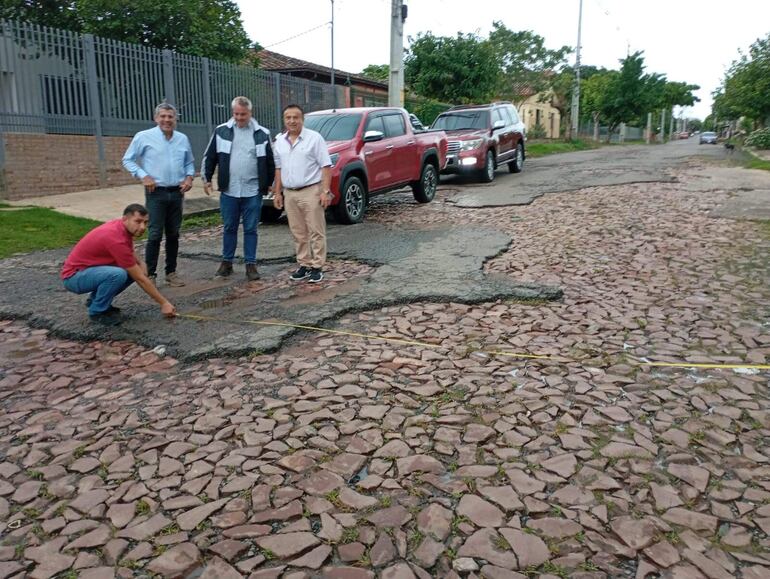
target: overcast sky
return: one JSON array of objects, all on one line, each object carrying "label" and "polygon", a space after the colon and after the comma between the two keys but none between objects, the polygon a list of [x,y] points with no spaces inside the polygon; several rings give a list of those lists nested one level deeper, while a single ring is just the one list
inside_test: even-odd
[{"label": "overcast sky", "polygon": [[[618,68],[618,61],[630,51],[643,50],[648,72],[664,73],[670,81],[682,81],[702,86],[696,94],[702,101],[687,111],[687,115],[703,118],[710,112],[712,91],[718,87],[728,66],[757,39],[770,33],[770,0],[583,0],[582,64]],[[405,41],[423,31],[446,37],[460,32],[474,32],[486,37],[494,20],[500,20],[511,30],[531,30],[543,37],[550,48],[577,44],[579,0],[404,0],[410,11],[404,27]],[[327,66],[331,65],[331,0],[280,0],[272,2],[238,0],[247,33],[267,49]],[[335,68],[349,72],[360,72],[367,64],[387,64],[389,60],[390,0],[334,0],[335,28]]]}]

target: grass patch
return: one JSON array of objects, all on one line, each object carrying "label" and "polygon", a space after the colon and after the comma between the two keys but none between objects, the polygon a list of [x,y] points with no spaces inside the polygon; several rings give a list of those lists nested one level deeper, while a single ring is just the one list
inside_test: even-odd
[{"label": "grass patch", "polygon": [[544,142],[535,142],[529,143],[526,147],[526,156],[532,158],[536,158],[552,154],[572,152],[598,148],[601,144],[585,140],[580,140]]},{"label": "grass patch", "polygon": [[753,158],[745,162],[745,167],[751,169],[758,169],[763,170],[770,171],[770,161],[756,158]]},{"label": "grass patch", "polygon": [[42,250],[53,249],[73,245],[89,231],[102,223],[97,220],[68,216],[46,208],[32,207],[16,210],[0,210],[0,259],[19,253],[25,253]]},{"label": "grass patch", "polygon": [[183,217],[182,225],[182,229],[194,229],[215,227],[222,224],[221,213],[218,211],[208,213],[188,215]]}]

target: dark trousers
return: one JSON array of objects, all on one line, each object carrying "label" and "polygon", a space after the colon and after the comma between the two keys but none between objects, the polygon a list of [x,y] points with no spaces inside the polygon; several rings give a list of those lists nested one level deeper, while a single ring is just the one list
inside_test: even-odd
[{"label": "dark trousers", "polygon": [[183,196],[178,188],[167,188],[157,187],[152,193],[145,191],[146,208],[149,212],[149,218],[148,237],[146,245],[145,259],[149,275],[156,275],[161,241],[165,231],[165,245],[166,255],[165,274],[176,272],[179,241],[179,236],[183,213]]}]

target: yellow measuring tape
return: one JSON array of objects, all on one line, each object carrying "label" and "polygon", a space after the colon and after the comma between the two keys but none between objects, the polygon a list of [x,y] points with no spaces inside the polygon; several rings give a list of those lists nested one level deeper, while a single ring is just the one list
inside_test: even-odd
[{"label": "yellow measuring tape", "polygon": [[[276,326],[344,336],[383,341],[396,344],[416,346],[434,349],[448,350],[446,346],[426,342],[387,337],[373,334],[360,333],[278,321],[266,321],[245,319],[236,321],[208,316],[189,314],[177,314],[176,317],[200,321],[209,321],[221,323],[229,323],[238,325],[247,324],[265,326]],[[654,362],[636,359],[636,364],[653,367],[716,369],[770,370],[770,364],[722,364],[675,362]],[[510,357],[520,359],[560,361],[568,360],[579,362],[568,358],[545,355],[528,354],[498,350],[486,350],[480,349],[475,351],[490,355]]]}]

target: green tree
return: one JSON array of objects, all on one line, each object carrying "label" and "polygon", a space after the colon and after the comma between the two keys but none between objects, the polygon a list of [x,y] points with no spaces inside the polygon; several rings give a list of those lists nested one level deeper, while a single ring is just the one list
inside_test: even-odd
[{"label": "green tree", "polygon": [[24,20],[41,25],[57,27],[123,41],[231,62],[242,62],[247,57],[251,43],[243,27],[240,12],[236,3],[231,0],[135,0],[128,2],[119,0],[9,0],[0,9],[0,16],[9,19]]},{"label": "green tree", "polygon": [[0,19],[19,20],[31,22],[44,26],[71,29],[77,28],[74,0],[3,0],[0,4]]},{"label": "green tree", "polygon": [[766,126],[770,119],[770,35],[763,39],[757,39],[751,46],[747,55],[743,55],[731,65],[722,84],[714,95],[714,102],[713,113],[721,119],[736,119],[742,116],[749,118],[755,125]]},{"label": "green tree", "polygon": [[490,42],[480,39],[477,35],[459,33],[454,37],[437,37],[429,33],[421,33],[414,39],[410,39],[411,44],[405,60],[405,75],[407,85],[419,95],[447,102],[465,103],[484,102],[494,97],[498,87],[498,77],[500,70],[493,47]]},{"label": "green tree", "polygon": [[363,69],[360,74],[369,78],[379,81],[387,83],[389,79],[390,71],[389,65],[385,64],[370,64]]},{"label": "green tree", "polygon": [[501,70],[499,78],[498,96],[512,100],[518,105],[532,95],[550,90],[556,77],[555,73],[566,64],[566,57],[573,51],[570,47],[564,46],[556,50],[546,49],[544,38],[531,31],[512,31],[501,22],[495,21],[489,39]]}]

